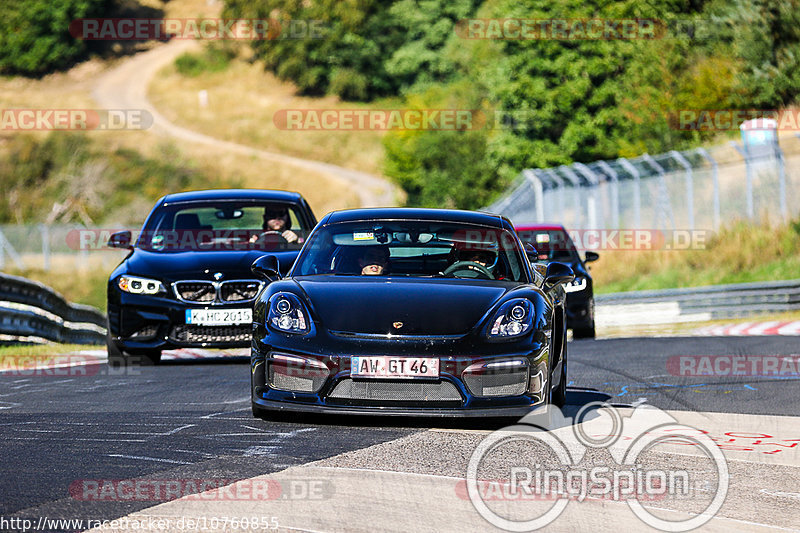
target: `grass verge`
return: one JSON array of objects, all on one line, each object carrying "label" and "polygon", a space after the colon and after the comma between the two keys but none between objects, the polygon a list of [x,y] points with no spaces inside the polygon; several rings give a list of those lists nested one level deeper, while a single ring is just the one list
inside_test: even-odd
[{"label": "grass verge", "polygon": [[711,237],[703,248],[679,251],[659,250],[654,251],[638,250],[608,251],[601,253],[601,260],[591,264],[596,293],[607,293],[714,285],[792,279],[800,278],[800,218],[785,225],[773,226],[766,222],[756,223],[740,221],[723,228]]}]

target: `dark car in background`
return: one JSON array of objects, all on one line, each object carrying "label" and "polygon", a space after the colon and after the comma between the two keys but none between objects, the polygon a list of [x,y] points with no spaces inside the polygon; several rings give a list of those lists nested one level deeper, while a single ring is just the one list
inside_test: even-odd
[{"label": "dark car in background", "polygon": [[[508,219],[495,215],[454,210],[385,208],[341,211],[328,214],[317,226],[287,276],[269,284],[254,303],[251,385],[253,415],[266,418],[270,411],[442,416],[520,416],[539,404],[564,405],[567,381],[567,355],[563,284],[573,280],[572,270],[562,263],[549,263],[543,279],[533,272],[520,241]],[[279,259],[267,254],[254,263],[253,270],[267,280],[276,277]]]},{"label": "dark car in background", "polygon": [[586,250],[584,258],[580,256],[568,232],[563,226],[554,224],[518,226],[516,230],[522,241],[536,249],[535,255],[528,254],[532,263],[547,264],[554,261],[570,265],[575,274],[575,279],[563,287],[567,293],[566,303],[567,327],[573,331],[573,338],[595,338],[595,327],[593,281],[586,264],[597,260],[600,256],[595,252]]},{"label": "dark car in background", "polygon": [[131,250],[110,276],[108,286],[108,330],[107,343],[110,362],[158,362],[163,349],[186,347],[228,348],[249,346],[251,337],[252,302],[267,280],[256,279],[249,268],[254,260],[268,252],[277,258],[280,272],[288,271],[317,220],[301,194],[283,191],[240,189],[195,191],[167,195],[159,200],[148,216],[138,237],[134,240],[129,230],[112,234],[109,246]]}]

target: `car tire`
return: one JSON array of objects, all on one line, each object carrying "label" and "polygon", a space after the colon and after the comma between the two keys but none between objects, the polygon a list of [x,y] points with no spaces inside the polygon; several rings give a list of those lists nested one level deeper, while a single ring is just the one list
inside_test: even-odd
[{"label": "car tire", "polygon": [[593,320],[590,326],[586,327],[578,328],[573,328],[573,338],[578,339],[595,338],[595,325]]},{"label": "car tire", "polygon": [[127,356],[128,364],[132,365],[147,366],[154,366],[160,362],[162,353],[161,350],[151,349],[153,350],[145,350],[133,352]]},{"label": "car tire", "polygon": [[129,354],[120,349],[118,345],[113,340],[108,329],[107,331],[106,340],[108,363],[109,367],[116,368],[139,365],[144,366],[151,366],[159,363],[161,358],[161,350],[146,350],[133,354]]},{"label": "car tire", "polygon": [[566,403],[567,372],[567,347],[566,338],[564,339],[561,369],[561,373],[558,387],[551,392],[551,403],[557,407],[563,408]]},{"label": "car tire", "polygon": [[106,345],[107,347],[107,351],[108,367],[117,368],[127,366],[126,356],[113,340],[107,323]]},{"label": "car tire", "polygon": [[270,419],[269,415],[269,411],[266,410],[258,406],[252,401],[252,411],[253,417],[263,420],[268,420]]}]

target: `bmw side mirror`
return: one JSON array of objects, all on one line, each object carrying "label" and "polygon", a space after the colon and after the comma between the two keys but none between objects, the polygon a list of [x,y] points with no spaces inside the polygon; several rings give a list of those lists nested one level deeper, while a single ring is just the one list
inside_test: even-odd
[{"label": "bmw side mirror", "polygon": [[599,259],[599,254],[595,252],[591,251],[586,251],[585,256],[584,262],[586,262],[586,263],[595,261]]},{"label": "bmw side mirror", "polygon": [[107,246],[113,248],[128,249],[132,249],[133,247],[131,243],[132,237],[130,231],[126,230],[124,231],[116,232],[111,235],[107,244]]},{"label": "bmw side mirror", "polygon": [[571,267],[563,263],[555,262],[548,263],[544,281],[544,288],[549,291],[561,284],[568,283],[574,280],[575,276]]},{"label": "bmw side mirror", "polygon": [[251,266],[251,271],[256,275],[268,281],[272,281],[273,279],[280,278],[279,262],[276,256],[272,255],[264,255],[255,260]]}]

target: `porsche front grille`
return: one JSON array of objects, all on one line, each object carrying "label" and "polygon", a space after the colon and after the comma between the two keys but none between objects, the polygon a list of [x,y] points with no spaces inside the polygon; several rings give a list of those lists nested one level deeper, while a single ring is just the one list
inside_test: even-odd
[{"label": "porsche front grille", "polygon": [[346,377],[340,381],[327,397],[334,400],[355,400],[381,402],[418,402],[423,403],[432,402],[461,403],[462,397],[455,385],[448,381],[432,382],[390,381],[355,381]]}]

